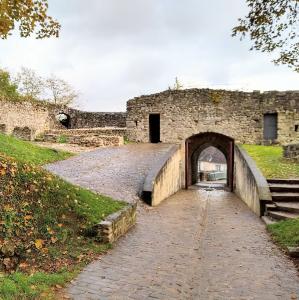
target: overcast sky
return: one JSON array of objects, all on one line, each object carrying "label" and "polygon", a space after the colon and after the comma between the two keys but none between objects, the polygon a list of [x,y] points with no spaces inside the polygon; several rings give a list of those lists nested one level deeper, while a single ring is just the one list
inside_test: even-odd
[{"label": "overcast sky", "polygon": [[49,0],[50,14],[60,21],[62,28],[59,39],[52,38],[48,40],[20,39],[16,33],[7,40],[0,40],[0,66],[15,72],[22,66],[34,69],[43,76],[53,73],[71,83],[80,93],[80,109],[92,111],[124,111],[127,100],[136,96],[162,91],[173,85],[176,76],[187,87],[208,87],[250,90],[278,90],[299,89],[299,75],[286,67],[272,65],[269,55],[248,51],[251,44],[247,41],[240,42],[238,38],[231,38],[231,29],[237,22],[237,18],[245,15],[246,11],[245,0],[105,0],[66,0]]}]

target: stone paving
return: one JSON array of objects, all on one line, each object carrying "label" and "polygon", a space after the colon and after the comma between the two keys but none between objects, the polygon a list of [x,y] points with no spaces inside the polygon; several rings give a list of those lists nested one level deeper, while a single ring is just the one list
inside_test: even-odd
[{"label": "stone paving", "polygon": [[208,193],[207,217],[205,223],[205,228],[201,237],[200,252],[201,258],[199,270],[200,270],[200,278],[198,283],[199,299],[209,299],[213,300],[228,299],[244,299],[248,300],[255,299],[267,300],[280,299],[299,299],[299,280],[297,272],[293,262],[278,249],[271,241],[260,218],[251,212],[246,205],[233,194],[222,191],[213,191]]},{"label": "stone paving", "polygon": [[199,200],[199,195],[194,191],[178,193],[168,201],[162,203],[159,209],[148,210],[144,209],[139,213],[137,226],[116,244],[114,249],[97,261],[89,265],[72,284],[68,290],[70,296],[74,299],[173,299],[197,299],[195,294],[196,280],[199,269],[199,237],[204,211],[204,201]]},{"label": "stone paving", "polygon": [[[80,275],[72,282],[67,291],[72,299],[216,299],[258,299],[262,300],[273,299],[299,299],[299,282],[294,265],[270,240],[262,223],[234,194],[222,191],[205,191],[195,187],[187,191],[181,191],[165,201],[157,208],[150,208],[140,202],[139,207],[137,224],[127,235],[119,240],[108,254],[86,267]],[[75,158],[48,166],[50,170],[73,182],[114,197],[129,201],[137,200],[137,195],[144,178],[152,163],[167,150],[167,145],[130,145],[125,147],[100,149],[93,152],[82,154]]]},{"label": "stone paving", "polygon": [[171,145],[167,144],[131,144],[127,146],[99,148],[94,151],[83,153],[70,159],[45,166],[50,171],[62,177],[75,184],[91,189],[104,195],[110,196],[116,199],[128,202],[133,202],[139,199],[138,195],[148,171],[157,160],[170,149]]}]

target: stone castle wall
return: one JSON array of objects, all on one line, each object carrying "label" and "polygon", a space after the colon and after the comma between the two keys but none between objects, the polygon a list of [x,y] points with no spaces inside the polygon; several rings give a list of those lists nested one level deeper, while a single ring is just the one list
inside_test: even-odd
[{"label": "stone castle wall", "polygon": [[127,126],[129,139],[140,142],[149,142],[149,114],[160,113],[161,142],[180,143],[192,135],[207,131],[219,133],[232,137],[239,143],[256,143],[258,144],[263,142],[263,116],[267,113],[278,113],[278,135],[277,142],[282,144],[299,141],[299,133],[298,129],[299,121],[299,91],[279,92],[267,92],[263,93],[257,92],[245,92],[218,90],[202,89],[190,89],[188,90],[168,90],[161,93],[145,96],[135,98],[127,102]]},{"label": "stone castle wall", "polygon": [[199,89],[191,89],[174,91],[170,90],[152,95],[138,97],[127,102],[127,113],[107,113],[85,112],[69,108],[64,108],[41,103],[0,101],[0,131],[29,139],[32,139],[48,130],[65,128],[56,120],[57,113],[64,112],[70,116],[70,128],[74,129],[81,128],[112,127],[124,128],[127,126],[129,139],[134,141],[149,142],[149,114],[154,113],[160,114],[161,142],[180,143],[192,135],[207,131],[220,133],[234,138],[239,143],[263,143],[263,116],[267,113],[278,113],[278,137],[276,142],[283,144],[299,143],[299,91],[254,93],[219,90]]},{"label": "stone castle wall", "polygon": [[25,139],[30,139],[46,130],[50,129],[51,120],[51,116],[49,110],[47,106],[29,102],[18,102],[0,101],[0,122],[1,132],[8,134],[13,134],[19,137],[23,137]]},{"label": "stone castle wall", "polygon": [[56,129],[66,129],[56,119],[56,115],[61,112],[67,113],[70,117],[70,128],[74,129],[81,128],[110,127],[115,127],[122,128],[126,126],[126,113],[100,113],[86,112],[68,108],[56,106],[44,103],[34,102],[15,102],[0,100],[0,132],[8,134],[12,134],[20,138],[28,140],[32,140],[39,135],[44,133],[46,131]]},{"label": "stone castle wall", "polygon": [[61,110],[66,113],[70,116],[70,128],[74,129],[79,128],[87,128],[108,127],[117,127],[121,128],[126,126],[126,112],[87,112],[69,108]]}]

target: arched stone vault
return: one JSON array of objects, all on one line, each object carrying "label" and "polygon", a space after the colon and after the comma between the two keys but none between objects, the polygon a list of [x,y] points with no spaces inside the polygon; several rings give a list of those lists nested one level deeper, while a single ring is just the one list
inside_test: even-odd
[{"label": "arched stone vault", "polygon": [[230,137],[226,136],[222,134],[211,132],[206,132],[204,133],[196,134],[186,139],[185,144],[186,165],[185,166],[186,170],[185,171],[186,188],[191,185],[197,183],[197,163],[199,155],[204,149],[210,146],[213,146],[221,151],[224,155],[226,159],[227,163],[227,186],[230,191],[233,191],[234,181],[234,139]]}]

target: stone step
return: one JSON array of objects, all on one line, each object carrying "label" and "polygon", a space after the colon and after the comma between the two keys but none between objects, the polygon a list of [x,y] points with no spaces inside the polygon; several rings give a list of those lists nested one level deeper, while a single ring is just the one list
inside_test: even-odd
[{"label": "stone step", "polygon": [[[123,136],[103,135],[67,135],[69,136],[65,136],[65,143],[72,144],[89,147],[94,147],[115,146],[119,146],[124,144],[124,140]],[[62,142],[60,139],[63,135],[53,134],[45,134],[41,139],[40,141],[45,142],[57,143]]]},{"label": "stone step", "polygon": [[294,219],[299,218],[299,213],[294,213],[279,211],[268,211],[267,214],[270,218],[277,220],[281,220]]},{"label": "stone step", "polygon": [[266,211],[267,212],[271,210],[272,211],[273,210],[277,210],[277,206],[273,203],[269,204],[267,204],[265,205]]},{"label": "stone step", "polygon": [[299,180],[298,178],[294,178],[292,179],[267,179],[268,183],[270,184],[274,183],[275,184],[299,184]]},{"label": "stone step", "polygon": [[261,218],[264,222],[266,225],[270,225],[278,222],[274,220],[267,216],[262,216]]},{"label": "stone step", "polygon": [[[65,137],[70,139],[75,138],[73,139],[78,139],[83,138],[81,139],[88,138],[102,138],[102,139],[114,137],[114,135],[103,135],[104,134],[99,135],[95,134],[83,135],[65,135],[53,134],[47,133],[49,134],[45,134],[39,139],[46,140],[48,139],[53,140],[57,140],[62,137]],[[119,137],[120,136],[116,135],[115,136]]]},{"label": "stone step", "polygon": [[277,210],[290,212],[299,213],[299,202],[275,202],[276,208]]},{"label": "stone step", "polygon": [[269,183],[269,187],[271,192],[292,192],[299,193],[299,184],[280,183],[279,183]]},{"label": "stone step", "polygon": [[284,201],[288,202],[299,201],[299,193],[283,192],[273,192],[272,195],[272,200],[275,201]]},{"label": "stone step", "polygon": [[90,135],[88,134],[97,135],[118,135],[122,136],[126,134],[126,128],[103,127],[99,128],[86,128],[72,129],[68,129],[62,130],[64,129],[51,130],[45,131],[45,134],[64,135],[68,136],[69,135]]}]

